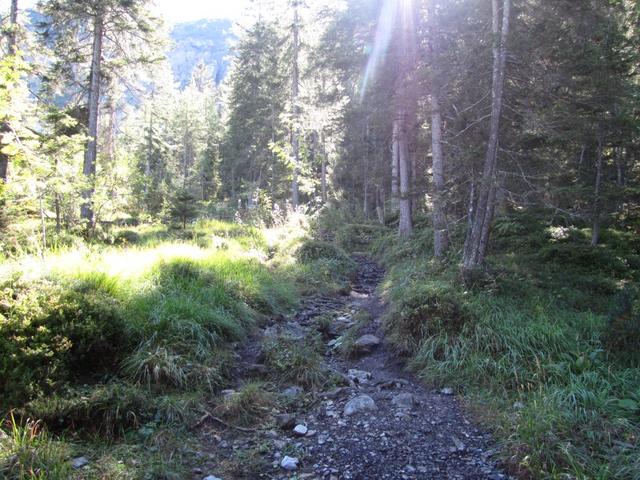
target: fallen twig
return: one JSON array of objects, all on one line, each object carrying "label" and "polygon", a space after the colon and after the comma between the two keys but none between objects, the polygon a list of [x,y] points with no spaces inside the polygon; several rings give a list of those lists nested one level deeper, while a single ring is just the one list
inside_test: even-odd
[{"label": "fallen twig", "polygon": [[260,429],[245,428],[233,425],[213,415],[212,413],[205,410],[205,414],[201,418],[196,424],[192,426],[192,430],[202,425],[208,419],[210,419],[225,426],[225,427],[235,429],[242,432],[247,433],[255,433]]}]

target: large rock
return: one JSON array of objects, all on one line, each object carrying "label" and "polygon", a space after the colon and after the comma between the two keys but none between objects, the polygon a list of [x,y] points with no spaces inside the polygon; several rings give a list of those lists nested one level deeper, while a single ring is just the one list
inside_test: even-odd
[{"label": "large rock", "polygon": [[369,352],[379,346],[381,342],[379,338],[374,335],[370,334],[366,334],[357,339],[354,345],[358,351],[363,352]]},{"label": "large rock", "polygon": [[351,416],[358,413],[368,411],[374,411],[378,409],[374,401],[370,396],[366,395],[362,395],[352,399],[348,401],[344,408],[343,412],[345,416]]},{"label": "large rock", "polygon": [[395,396],[392,400],[392,404],[399,408],[406,409],[411,409],[417,405],[418,403],[414,395],[410,393],[403,393]]},{"label": "large rock", "polygon": [[294,429],[294,433],[298,436],[305,436],[308,432],[308,427],[307,427],[304,425],[297,425]]},{"label": "large rock", "polygon": [[280,463],[280,466],[284,469],[288,471],[293,471],[297,470],[298,465],[299,461],[298,459],[293,457],[285,456]]},{"label": "large rock", "polygon": [[72,460],[72,468],[76,469],[80,469],[85,467],[86,466],[90,463],[89,461],[86,457],[82,456],[83,457],[79,457]]}]

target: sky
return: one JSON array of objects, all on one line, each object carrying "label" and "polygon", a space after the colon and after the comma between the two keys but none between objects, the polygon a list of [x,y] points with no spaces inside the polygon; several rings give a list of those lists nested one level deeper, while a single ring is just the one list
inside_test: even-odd
[{"label": "sky", "polygon": [[[236,19],[244,10],[249,3],[249,0],[153,0],[156,6],[156,12],[162,15],[165,19],[167,23],[171,24],[206,18],[221,18]],[[20,0],[20,8],[31,8],[36,4],[37,0]],[[0,4],[4,12],[5,3],[8,9],[9,0],[0,0]]]},{"label": "sky", "polygon": [[205,18],[221,18],[236,19],[244,10],[249,3],[249,0],[155,0],[156,5],[165,18],[168,23],[174,23],[200,19]]}]

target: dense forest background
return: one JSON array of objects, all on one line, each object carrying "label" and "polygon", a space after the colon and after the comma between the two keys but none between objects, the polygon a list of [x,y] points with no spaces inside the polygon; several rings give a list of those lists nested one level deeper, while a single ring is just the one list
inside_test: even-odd
[{"label": "dense forest background", "polygon": [[[388,268],[383,290],[390,307],[384,324],[396,347],[426,380],[467,389],[470,400],[505,444],[504,460],[516,474],[531,478],[640,478],[639,450],[640,380],[640,304],[637,286],[640,269],[640,8],[634,0],[399,0],[255,1],[239,22],[202,20],[168,28],[146,0],[42,0],[31,11],[12,0],[3,11],[0,69],[0,255],[3,277],[0,317],[3,387],[2,408],[27,408],[32,418],[65,417],[65,426],[81,424],[80,413],[52,413],[37,402],[79,384],[78,366],[97,355],[126,367],[116,387],[100,378],[101,395],[119,396],[110,389],[169,384],[171,395],[195,383],[200,390],[221,388],[222,362],[201,351],[243,338],[247,320],[295,306],[292,290],[302,295],[322,286],[339,292],[350,275],[348,253],[367,251]],[[35,278],[24,262],[84,251],[86,262],[117,262],[103,249],[158,248],[166,240],[213,249],[231,262],[238,251],[262,251],[260,267],[248,262],[238,271],[195,255],[189,279],[201,286],[207,268],[239,276],[241,300],[228,284],[189,314],[177,307],[156,313],[153,294],[132,288],[143,280],[98,280],[74,271],[73,281],[59,279],[61,263],[43,272],[41,294],[29,285]],[[157,295],[174,295],[181,281],[183,271],[175,265],[153,279]],[[189,358],[182,381],[160,372],[170,359]],[[179,336],[193,335],[198,347],[171,343]],[[129,329],[130,342],[119,343],[116,324]],[[167,318],[183,318],[182,330],[162,324]],[[226,313],[210,325],[205,317],[212,310]],[[90,372],[105,372],[106,364],[92,360]],[[98,320],[83,328],[82,309]],[[74,346],[54,347],[64,337]]]}]

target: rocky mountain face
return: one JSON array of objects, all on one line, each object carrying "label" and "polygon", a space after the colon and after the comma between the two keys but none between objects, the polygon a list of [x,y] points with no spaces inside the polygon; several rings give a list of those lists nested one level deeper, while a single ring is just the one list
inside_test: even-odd
[{"label": "rocky mountain face", "polygon": [[220,84],[226,75],[229,67],[229,56],[231,44],[235,37],[232,31],[232,21],[225,19],[208,20],[204,19],[195,21],[177,24],[171,31],[171,35],[174,45],[169,55],[175,79],[182,88],[190,82],[192,72],[195,66],[202,62],[210,69],[216,84]]}]

